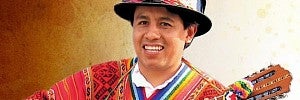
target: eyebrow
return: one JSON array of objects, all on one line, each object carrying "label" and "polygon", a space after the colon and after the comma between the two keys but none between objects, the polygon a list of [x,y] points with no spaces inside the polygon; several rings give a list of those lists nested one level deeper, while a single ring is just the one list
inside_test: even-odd
[{"label": "eyebrow", "polygon": [[148,19],[150,18],[144,15],[141,14],[136,17],[134,18],[137,19]]},{"label": "eyebrow", "polygon": [[[174,20],[172,18],[165,16],[161,17],[159,17],[159,21],[164,21],[162,20],[174,22]],[[144,15],[140,14],[142,15],[139,15],[135,18],[138,19],[147,19],[145,20],[150,19],[148,16]]]},{"label": "eyebrow", "polygon": [[164,20],[174,22],[174,20],[172,18],[168,17],[164,16],[166,17],[160,17],[159,20]]}]

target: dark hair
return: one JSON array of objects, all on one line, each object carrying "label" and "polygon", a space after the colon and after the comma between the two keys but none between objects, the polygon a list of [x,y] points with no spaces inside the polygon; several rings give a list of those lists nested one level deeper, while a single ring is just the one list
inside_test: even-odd
[{"label": "dark hair", "polygon": [[[190,25],[195,24],[197,24],[194,20],[183,16],[183,14],[178,13],[178,9],[171,7],[166,7],[167,10],[172,13],[179,15],[183,22],[184,29],[187,29]],[[132,26],[133,24],[134,16],[134,12],[132,15],[131,13],[132,17],[130,17],[130,22]]]},{"label": "dark hair", "polygon": [[[183,22],[184,29],[186,29],[192,25],[193,24],[199,25],[197,24],[199,23],[195,23],[197,22],[192,18],[188,17],[185,17],[190,15],[180,13],[180,11],[177,11],[179,10],[173,7],[166,7],[167,10],[172,13],[179,15]],[[185,49],[190,46],[193,40],[192,38],[192,41],[189,43],[185,43],[184,48]]]},{"label": "dark hair", "polygon": [[[187,29],[190,25],[194,24],[198,24],[195,22],[196,21],[190,18],[185,17],[184,15],[178,12],[178,9],[172,7],[168,7],[166,8],[169,12],[179,15],[183,22],[184,29]],[[188,16],[187,14],[186,16]]]}]

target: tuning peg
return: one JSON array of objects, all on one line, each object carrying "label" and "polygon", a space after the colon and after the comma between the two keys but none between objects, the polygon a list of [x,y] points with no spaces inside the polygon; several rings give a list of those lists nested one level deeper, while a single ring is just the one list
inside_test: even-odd
[{"label": "tuning peg", "polygon": [[287,95],[288,94],[285,93],[281,94],[275,97],[277,97],[277,99],[282,99],[287,97]]},{"label": "tuning peg", "polygon": [[266,70],[265,68],[264,68],[259,71],[262,72]]}]

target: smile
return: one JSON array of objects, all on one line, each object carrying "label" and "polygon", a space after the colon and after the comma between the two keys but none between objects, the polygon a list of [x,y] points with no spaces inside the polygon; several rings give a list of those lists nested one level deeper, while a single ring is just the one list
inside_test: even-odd
[{"label": "smile", "polygon": [[162,46],[156,45],[158,46],[143,46],[144,49],[148,51],[156,52],[160,51],[164,49],[164,47]]}]

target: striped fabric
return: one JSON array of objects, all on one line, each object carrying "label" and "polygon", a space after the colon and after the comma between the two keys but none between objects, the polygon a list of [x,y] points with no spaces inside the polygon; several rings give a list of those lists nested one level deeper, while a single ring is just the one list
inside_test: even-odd
[{"label": "striped fabric", "polygon": [[137,87],[132,83],[130,74],[131,70],[137,61],[137,58],[131,59],[126,59],[119,61],[113,61],[100,64],[92,66],[70,76],[52,86],[50,90],[46,91],[41,91],[37,92],[28,98],[28,100],[35,99],[41,99],[64,100],[100,100],[106,99],[113,100],[144,100],[177,99],[193,99],[202,100],[206,98],[212,98],[221,95],[225,92],[224,86],[219,83],[208,76],[203,72],[195,69],[187,60],[182,60],[186,65],[172,81],[165,87],[161,89],[157,90],[148,98],[146,98],[145,91],[144,87]]},{"label": "striped fabric", "polygon": [[[198,82],[202,80],[201,79],[200,77],[196,77],[196,73],[192,71],[186,65],[173,80],[164,88],[160,90],[155,91],[150,98],[146,98],[144,88],[140,87],[137,88],[134,84],[131,83],[130,87],[132,92],[134,92],[134,97],[139,98],[139,100],[152,99],[150,100],[167,99],[173,99],[178,98],[176,99],[182,98],[186,98],[187,95],[183,94],[179,95],[180,92],[183,91],[189,92],[195,89],[196,85],[198,85],[194,83],[200,83]],[[192,83],[194,84],[191,84]]]},{"label": "striped fabric", "polygon": [[[158,90],[157,90],[148,98],[146,98],[145,91],[146,90],[142,87],[137,87],[130,81],[131,79],[130,73],[127,80],[125,91],[126,99],[129,100],[135,99],[136,100],[168,100],[197,99],[212,98],[216,96],[220,95],[224,92],[225,88],[222,87],[222,85],[213,80],[207,76],[203,74],[198,73],[193,67],[192,69],[190,65],[186,60],[182,60],[188,65],[184,66],[184,67],[179,73],[165,88]],[[213,88],[218,88],[219,92],[215,89]]]}]

